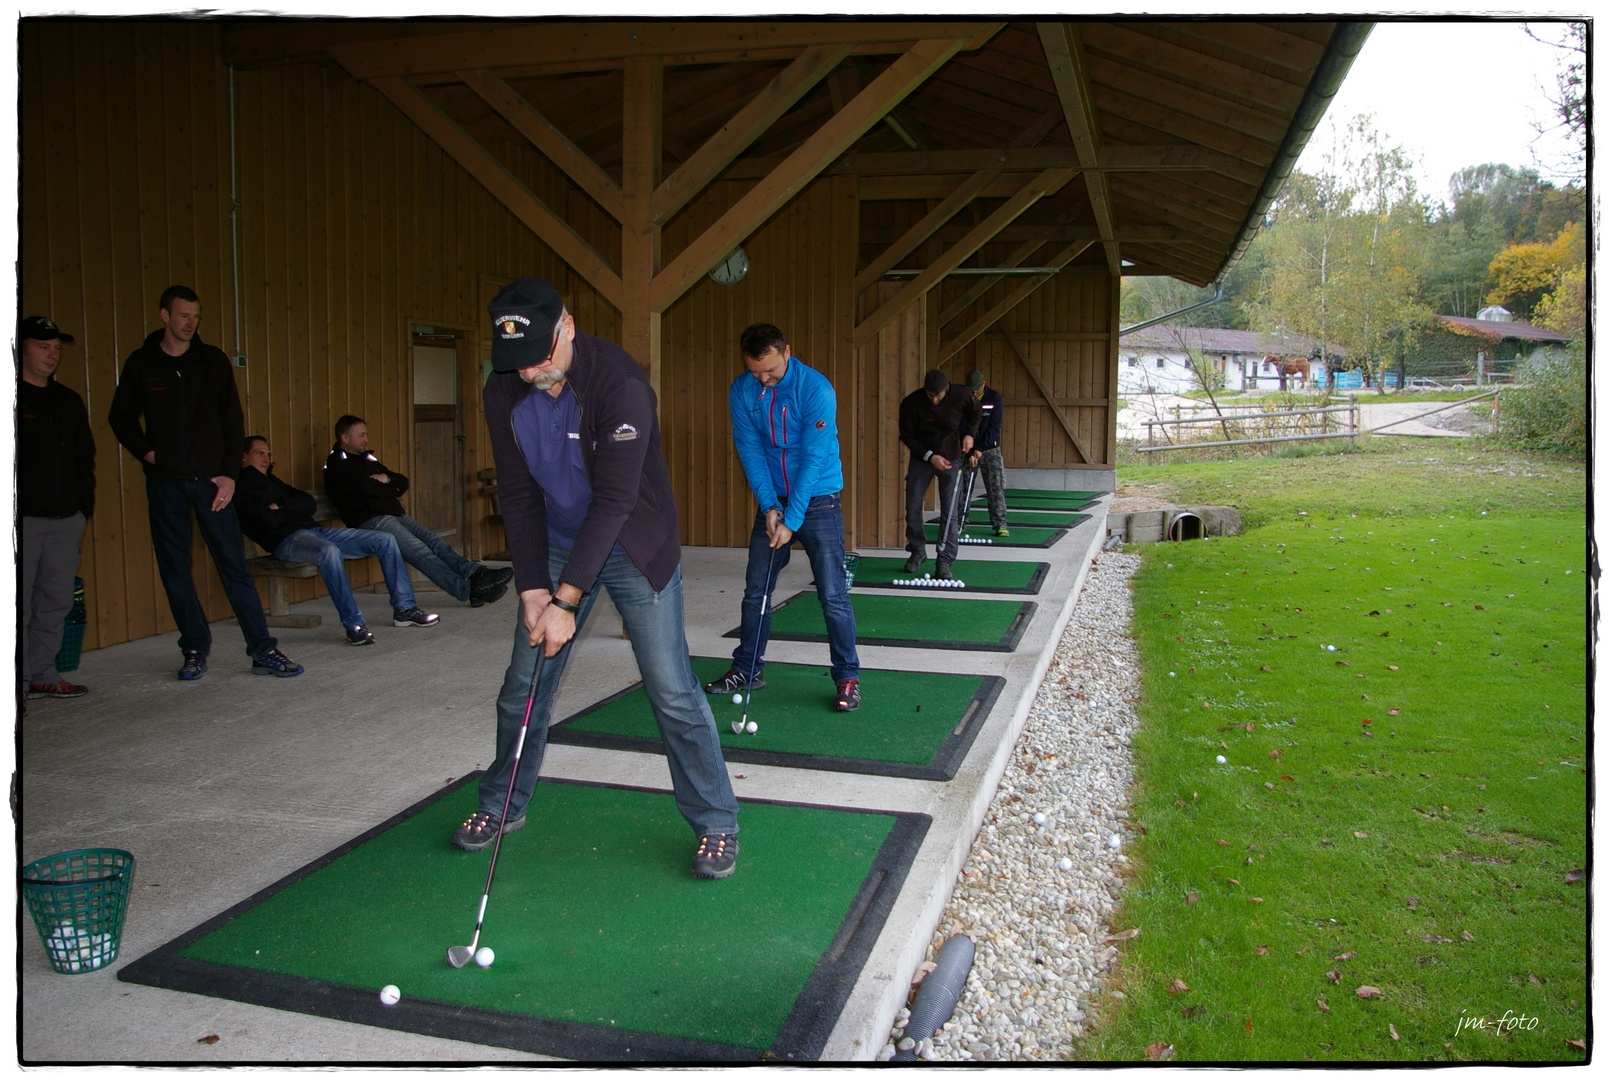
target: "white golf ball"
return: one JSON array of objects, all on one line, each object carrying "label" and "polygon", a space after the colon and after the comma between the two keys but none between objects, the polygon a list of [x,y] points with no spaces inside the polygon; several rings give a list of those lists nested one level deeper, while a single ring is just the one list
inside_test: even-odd
[{"label": "white golf ball", "polygon": [[495,952],[489,947],[480,947],[475,954],[474,958],[477,965],[483,968],[489,968],[493,963],[495,959]]},{"label": "white golf ball", "polygon": [[389,1007],[397,1004],[400,1000],[401,996],[399,988],[394,985],[389,984],[381,988],[379,995],[379,999],[382,1004]]},{"label": "white golf ball", "polygon": [[1224,755],[1218,755],[1216,758],[1216,762],[1219,764],[1225,764],[1227,759]]},{"label": "white golf ball", "polygon": [[733,704],[741,704],[743,700],[743,695],[740,693],[735,693],[732,698]]},{"label": "white golf ball", "polygon": [[1328,645],[1324,647],[1329,651],[1336,651],[1336,646],[1332,645]]},{"label": "white golf ball", "polygon": [[753,734],[757,732],[757,723],[751,720],[747,723],[747,727],[746,729],[749,734]]},{"label": "white golf ball", "polygon": [[931,573],[924,573],[923,578],[925,580],[931,580]]},{"label": "white golf ball", "polygon": [[1033,815],[1033,820],[1036,825],[1044,825],[1047,819],[1044,813],[1038,812]]},{"label": "white golf ball", "polygon": [[1113,850],[1118,850],[1121,846],[1121,839],[1118,835],[1114,834],[1109,837],[1108,843],[1108,847]]},{"label": "white golf ball", "polygon": [[1171,671],[1168,673],[1169,677],[1176,677],[1176,672]]},{"label": "white golf ball", "polygon": [[1059,861],[1058,866],[1062,871],[1070,871],[1073,867],[1073,861],[1068,857],[1063,856]]}]

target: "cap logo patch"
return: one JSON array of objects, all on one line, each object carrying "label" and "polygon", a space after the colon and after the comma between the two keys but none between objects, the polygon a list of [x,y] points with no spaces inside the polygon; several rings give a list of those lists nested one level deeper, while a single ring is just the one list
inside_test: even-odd
[{"label": "cap logo patch", "polygon": [[516,314],[506,314],[499,319],[502,340],[516,340],[524,337],[523,328],[530,325],[529,318]]},{"label": "cap logo patch", "polygon": [[638,430],[629,423],[622,423],[611,432],[610,439],[616,442],[632,441],[638,438]]}]

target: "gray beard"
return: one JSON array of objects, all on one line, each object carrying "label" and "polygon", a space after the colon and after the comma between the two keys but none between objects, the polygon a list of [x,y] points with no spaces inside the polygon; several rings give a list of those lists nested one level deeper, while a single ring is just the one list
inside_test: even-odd
[{"label": "gray beard", "polygon": [[565,380],[565,374],[558,372],[551,372],[537,376],[531,380],[530,385],[539,390],[548,391]]}]

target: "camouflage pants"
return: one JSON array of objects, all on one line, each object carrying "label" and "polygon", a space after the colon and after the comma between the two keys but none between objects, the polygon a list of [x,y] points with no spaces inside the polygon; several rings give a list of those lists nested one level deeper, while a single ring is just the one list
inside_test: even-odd
[{"label": "camouflage pants", "polygon": [[1006,526],[1005,480],[1002,455],[997,447],[982,451],[978,467],[987,496],[990,525],[997,529]]}]

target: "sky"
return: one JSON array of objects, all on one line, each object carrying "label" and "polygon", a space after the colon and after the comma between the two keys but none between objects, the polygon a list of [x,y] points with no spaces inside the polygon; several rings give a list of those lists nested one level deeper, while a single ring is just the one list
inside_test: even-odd
[{"label": "sky", "polygon": [[[1490,162],[1536,167],[1544,178],[1563,183],[1555,170],[1546,166],[1559,160],[1557,139],[1538,140],[1535,122],[1551,123],[1551,108],[1546,95],[1553,92],[1560,52],[1528,37],[1522,22],[1479,21],[1475,22],[1379,22],[1375,26],[1297,166],[1304,172],[1318,171],[1322,153],[1330,144],[1329,125],[1372,112],[1378,130],[1418,162],[1419,191],[1431,202],[1448,199],[1448,177],[1462,167]],[[1539,34],[1557,41],[1560,29],[1550,24],[1533,24]]]}]

